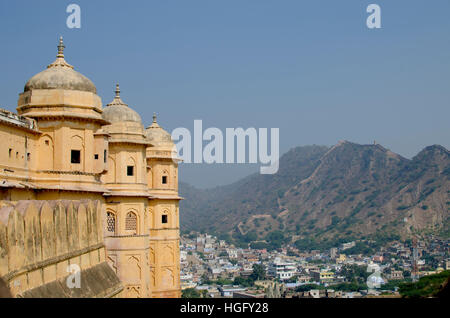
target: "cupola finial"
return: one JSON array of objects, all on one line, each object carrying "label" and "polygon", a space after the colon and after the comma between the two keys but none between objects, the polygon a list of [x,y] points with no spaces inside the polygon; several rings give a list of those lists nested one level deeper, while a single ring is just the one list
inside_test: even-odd
[{"label": "cupola finial", "polygon": [[63,42],[63,37],[61,36],[59,40],[58,49],[57,59],[51,64],[47,66],[47,68],[60,67],[67,67],[73,69],[73,66],[67,63],[64,58],[64,52],[65,46]]},{"label": "cupola finial", "polygon": [[64,58],[64,50],[65,46],[63,42],[63,38],[61,35],[59,42],[58,49],[58,53],[57,57],[60,58]]},{"label": "cupola finial", "polygon": [[128,105],[124,103],[121,99],[120,94],[120,87],[118,83],[116,85],[115,92],[115,96],[112,102],[108,104],[107,105],[107,106],[118,105],[124,106],[128,106]]},{"label": "cupola finial", "polygon": [[153,113],[153,123],[157,123],[157,117],[156,113]]},{"label": "cupola finial", "polygon": [[120,89],[119,84],[116,84],[116,91],[115,89],[116,98],[120,98]]}]

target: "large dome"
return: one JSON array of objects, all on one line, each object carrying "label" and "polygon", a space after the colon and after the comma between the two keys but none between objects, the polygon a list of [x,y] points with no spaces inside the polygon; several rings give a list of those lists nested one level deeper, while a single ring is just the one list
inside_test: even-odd
[{"label": "large dome", "polygon": [[139,114],[122,101],[120,97],[120,93],[119,84],[116,87],[116,95],[113,101],[106,106],[103,110],[103,115],[102,113],[103,119],[108,120],[111,124],[115,123],[128,122],[136,122],[142,125],[142,120]]},{"label": "large dome", "polygon": [[153,117],[153,122],[151,126],[147,127],[146,131],[145,133],[147,138],[153,145],[157,146],[162,144],[173,143],[172,138],[170,133],[169,133],[159,126],[156,119],[156,114],[154,114]]},{"label": "large dome", "polygon": [[24,92],[26,92],[35,89],[55,89],[76,90],[90,92],[96,94],[97,91],[95,86],[92,81],[80,73],[74,70],[73,67],[64,60],[64,46],[62,38],[60,38],[60,42],[58,46],[58,52],[57,59],[44,70],[31,78],[25,85]]}]

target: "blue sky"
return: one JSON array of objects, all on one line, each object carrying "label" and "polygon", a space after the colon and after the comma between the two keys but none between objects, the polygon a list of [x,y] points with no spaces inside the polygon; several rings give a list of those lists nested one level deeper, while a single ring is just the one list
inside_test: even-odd
[{"label": "blue sky", "polygon": [[[204,127],[280,128],[280,150],[282,154],[292,147],[311,144],[332,145],[343,139],[366,144],[375,141],[409,159],[427,145],[438,144],[450,149],[450,18],[450,2],[446,0],[422,1],[357,1],[224,0],[106,1],[19,1],[0,1],[0,107],[15,111],[18,96],[27,80],[54,60],[59,36],[64,36],[66,47],[66,60],[95,83],[105,105],[112,100],[115,82],[120,82],[123,99],[142,115],[145,125],[150,124],[152,113],[157,111],[160,123],[169,131],[177,127],[193,128],[193,119],[202,119]],[[185,165],[181,166],[181,180],[203,187],[229,183],[259,168],[254,165]],[[382,29],[371,30],[366,27],[366,7],[371,3],[380,4],[382,11]],[[68,29],[66,25],[66,6],[72,2],[81,6],[82,29]]]}]

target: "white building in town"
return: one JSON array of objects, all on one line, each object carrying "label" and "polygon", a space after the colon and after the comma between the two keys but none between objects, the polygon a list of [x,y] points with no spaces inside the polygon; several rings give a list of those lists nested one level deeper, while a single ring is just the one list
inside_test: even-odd
[{"label": "white building in town", "polygon": [[282,260],[280,257],[276,257],[269,265],[268,272],[269,275],[280,279],[281,280],[285,280],[289,279],[297,274],[297,271],[296,264],[292,262]]}]

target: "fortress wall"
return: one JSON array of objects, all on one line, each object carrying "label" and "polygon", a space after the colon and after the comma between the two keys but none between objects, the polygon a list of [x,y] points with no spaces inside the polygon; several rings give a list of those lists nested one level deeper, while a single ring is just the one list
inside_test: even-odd
[{"label": "fortress wall", "polygon": [[[62,201],[20,201],[16,203],[5,201],[0,201],[0,276],[8,285],[14,297],[109,297],[117,295],[123,288],[118,278],[106,262],[106,253],[103,240],[101,210],[101,205],[99,201],[84,200],[78,201],[60,200]],[[66,282],[70,272],[69,265],[77,264],[81,270],[81,288],[69,288]]]}]

